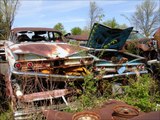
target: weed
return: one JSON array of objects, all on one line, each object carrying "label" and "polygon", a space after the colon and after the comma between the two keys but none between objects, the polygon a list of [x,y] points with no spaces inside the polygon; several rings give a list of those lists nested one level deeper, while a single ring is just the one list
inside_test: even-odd
[{"label": "weed", "polygon": [[155,80],[153,80],[149,74],[147,74],[140,77],[136,82],[135,80],[130,78],[129,81],[129,86],[125,86],[123,87],[124,89],[124,94],[122,96],[116,97],[119,99],[126,102],[127,103],[131,105],[135,106],[139,108],[143,111],[147,112],[156,110],[157,109],[156,105],[160,103],[159,93],[157,89],[157,86]]},{"label": "weed", "polygon": [[0,120],[13,120],[12,110],[10,109],[6,111],[1,113],[0,116]]}]

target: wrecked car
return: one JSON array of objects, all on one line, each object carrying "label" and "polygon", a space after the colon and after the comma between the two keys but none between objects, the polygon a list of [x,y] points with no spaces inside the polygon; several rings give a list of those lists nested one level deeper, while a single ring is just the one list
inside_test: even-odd
[{"label": "wrecked car", "polygon": [[125,46],[124,44],[123,50],[127,50],[127,51],[132,53],[137,54],[144,57],[148,60],[151,60],[156,58],[156,50],[155,50],[153,38],[148,38],[138,32],[139,31],[132,30],[132,31],[129,36],[127,40],[126,41]]},{"label": "wrecked car", "polygon": [[28,118],[30,114],[34,113],[44,107],[48,107],[52,108],[56,107],[55,104],[59,104],[55,99],[60,99],[64,104],[68,105],[65,96],[71,94],[75,91],[68,89],[67,82],[72,81],[81,80],[85,77],[82,76],[90,74],[86,67],[92,65],[93,61],[94,61],[93,57],[88,54],[89,48],[76,46],[71,45],[63,42],[62,40],[62,36],[61,32],[55,30],[50,28],[13,28],[11,32],[9,39],[5,44],[5,49],[6,59],[8,62],[9,66],[5,81],[7,90],[6,91],[7,96],[10,98],[11,104],[14,114],[15,119],[20,119],[26,115]]},{"label": "wrecked car", "polygon": [[100,73],[100,71],[103,71],[102,79],[106,79],[118,76],[121,76],[136,75],[138,71],[138,74],[143,74],[147,73],[144,62],[145,58],[137,55],[126,52],[121,51],[129,35],[133,28],[131,27],[124,30],[118,29],[112,29],[97,23],[95,23],[91,31],[87,45],[87,47],[93,48],[94,50],[90,52],[94,57],[95,62],[93,63],[95,64],[94,68],[96,72]]},{"label": "wrecked car", "polygon": [[153,40],[152,44],[153,42],[154,47],[157,52],[157,60],[160,61],[160,26],[156,31],[153,36],[154,36]]},{"label": "wrecked car", "polygon": [[157,52],[157,57],[154,59],[147,61],[148,66],[150,67],[151,73],[152,73],[154,78],[158,80],[159,80],[160,76],[160,26],[156,31],[153,36],[154,36],[154,37],[152,41],[153,44],[156,52]]},{"label": "wrecked car", "polygon": [[89,36],[87,34],[81,35],[72,35],[68,33],[69,34],[64,35],[65,39],[66,38],[68,42],[72,43],[73,42],[74,43],[75,41],[75,44],[79,44],[81,46],[85,46],[87,44],[88,38]]},{"label": "wrecked car", "polygon": [[39,113],[43,109],[57,109],[55,110],[63,109],[63,106],[67,106],[69,102],[73,100],[68,97],[75,95],[78,89],[82,90],[81,82],[77,84],[76,90],[69,85],[70,82],[79,81],[84,81],[84,77],[93,73],[96,79],[105,80],[112,78],[121,76],[138,75],[147,73],[144,62],[143,63],[144,58],[130,53],[120,51],[131,31],[132,27],[125,30],[121,30],[106,28],[99,24],[95,24],[90,35],[89,40],[86,47],[75,45],[70,44],[63,42],[62,33],[56,30],[49,28],[16,28],[12,29],[9,39],[5,44],[5,55],[9,65],[8,70],[5,81],[6,85],[6,93],[10,100],[11,104],[14,114],[15,119],[29,118],[32,117],[32,114]]}]

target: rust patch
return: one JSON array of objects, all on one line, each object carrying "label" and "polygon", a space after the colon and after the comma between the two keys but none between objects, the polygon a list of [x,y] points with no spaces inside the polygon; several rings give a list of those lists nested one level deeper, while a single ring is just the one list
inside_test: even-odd
[{"label": "rust patch", "polygon": [[30,102],[40,100],[48,99],[52,98],[56,98],[64,96],[70,93],[72,92],[70,92],[66,89],[61,89],[63,90],[57,90],[42,92],[34,93],[26,95],[20,96],[18,97],[21,101],[26,102]]},{"label": "rust patch", "polygon": [[[114,110],[113,109],[117,106],[121,105],[126,106],[130,106],[125,103],[121,101],[114,100],[110,100],[105,103],[104,104],[101,108],[96,108],[91,110],[83,111],[86,112],[92,112],[99,115],[101,119],[102,120],[113,120],[113,114]],[[51,110],[44,110],[43,113],[47,120],[74,120],[72,119],[75,114],[78,114],[76,113],[71,113],[59,111]],[[141,115],[145,113],[141,112],[138,114]],[[126,118],[121,118],[121,120],[124,119]],[[132,107],[131,105],[130,107]]]},{"label": "rust patch", "polygon": [[34,43],[30,44],[27,44],[17,45],[14,47],[10,49],[13,51],[13,52],[21,54],[26,53],[31,53],[39,55],[53,58],[60,57],[66,57],[70,55],[78,52],[81,51],[87,50],[87,48],[79,47],[80,46],[75,46],[67,44],[59,43],[60,44],[52,43],[54,44],[48,43],[50,44],[46,43],[47,44],[42,43],[32,44]]}]

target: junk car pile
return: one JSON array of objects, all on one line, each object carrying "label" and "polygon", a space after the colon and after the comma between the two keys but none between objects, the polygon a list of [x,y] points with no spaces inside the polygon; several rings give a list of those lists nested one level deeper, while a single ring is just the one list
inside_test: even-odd
[{"label": "junk car pile", "polygon": [[[9,66],[5,81],[6,82],[7,96],[10,97],[15,118],[20,119],[23,117],[45,108],[55,109],[56,105],[64,103],[67,106],[69,101],[68,96],[76,94],[76,89],[70,88],[69,83],[73,81],[80,81],[79,84],[84,80],[85,76],[94,73],[95,78],[100,75],[100,71],[105,71],[100,78],[102,80],[107,80],[108,78],[112,78],[116,76],[125,76],[134,75],[147,73],[144,62],[144,58],[130,53],[120,51],[133,28],[128,28],[124,30],[113,29],[105,27],[99,24],[95,24],[90,34],[88,44],[87,42],[87,47],[83,47],[66,43],[63,42],[63,38],[61,32],[53,29],[47,28],[16,28],[12,29],[11,34],[9,40],[5,44],[5,53]],[[58,98],[60,102],[56,102]]]}]

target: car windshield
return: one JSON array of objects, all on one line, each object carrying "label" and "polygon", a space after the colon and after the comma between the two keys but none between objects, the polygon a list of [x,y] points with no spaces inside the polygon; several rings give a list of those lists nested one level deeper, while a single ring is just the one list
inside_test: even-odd
[{"label": "car windshield", "polygon": [[22,31],[20,32],[19,32],[15,35],[17,36],[16,39],[17,37],[16,41],[21,42],[29,42],[44,41],[49,41],[47,42],[55,41],[59,41],[57,40],[62,41],[62,38],[60,33],[51,31]]},{"label": "car windshield", "polygon": [[145,38],[143,35],[137,32],[131,32],[131,33],[127,40],[130,40],[141,39]]}]

